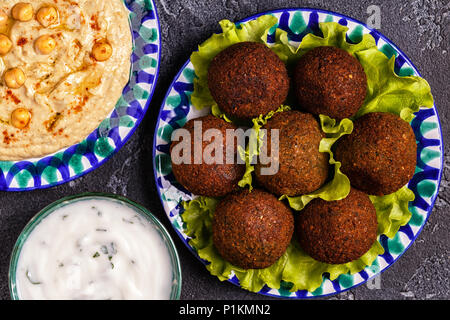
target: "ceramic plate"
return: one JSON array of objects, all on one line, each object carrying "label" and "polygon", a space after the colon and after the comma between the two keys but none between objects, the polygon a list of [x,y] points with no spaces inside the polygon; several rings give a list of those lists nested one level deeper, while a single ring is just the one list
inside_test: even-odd
[{"label": "ceramic plate", "polygon": [[[302,290],[291,293],[283,282],[279,290],[264,287],[259,293],[269,296],[295,298],[321,297],[338,293],[362,284],[388,268],[402,255],[418,236],[431,212],[437,195],[442,173],[443,147],[440,123],[436,107],[418,110],[411,124],[417,138],[418,146],[416,174],[409,183],[409,187],[415,194],[415,200],[409,203],[409,209],[413,213],[409,223],[401,228],[394,238],[390,239],[383,235],[379,239],[386,252],[377,258],[372,265],[353,275],[345,274],[332,281],[325,276],[322,285],[313,292]],[[190,96],[194,90],[193,81],[195,75],[192,63],[188,60],[173,81],[161,108],[155,132],[154,147],[154,168],[156,182],[163,206],[172,225],[186,246],[198,257],[195,251],[188,243],[189,238],[186,234],[180,214],[182,213],[181,201],[192,199],[193,195],[183,189],[177,184],[171,171],[171,163],[169,151],[171,134],[174,130],[183,126],[188,120],[209,113],[209,110],[197,111],[190,102]],[[420,75],[408,57],[388,39],[377,31],[356,20],[337,13],[313,9],[284,9],[255,15],[239,23],[255,19],[264,14],[271,14],[278,18],[279,28],[287,31],[293,41],[298,42],[307,33],[318,29],[318,22],[333,21],[349,27],[347,35],[352,38],[369,33],[375,38],[378,48],[389,57],[396,55],[395,72],[399,75]],[[306,27],[302,33],[293,32],[291,28],[300,26]],[[236,285],[240,285],[237,277],[231,276],[229,281]]]},{"label": "ceramic plate", "polygon": [[133,48],[131,77],[114,109],[108,117],[82,142],[59,151],[53,154],[39,158],[22,161],[0,161],[0,190],[7,191],[21,191],[45,188],[61,184],[77,178],[99,167],[124,145],[136,129],[144,116],[152,97],[159,71],[160,55],[160,27],[156,8],[151,0],[124,0],[125,4],[130,11],[130,21],[134,43]]}]

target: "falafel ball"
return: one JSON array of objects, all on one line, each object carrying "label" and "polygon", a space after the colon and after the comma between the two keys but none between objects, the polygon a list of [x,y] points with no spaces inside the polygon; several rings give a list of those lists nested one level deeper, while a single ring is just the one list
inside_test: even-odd
[{"label": "falafel ball", "polygon": [[243,190],[229,195],[219,202],[215,211],[212,224],[213,236],[213,243],[222,257],[232,264],[245,269],[260,269],[268,267],[275,263],[285,252],[291,240],[294,228],[294,219],[291,211],[286,204],[280,201],[273,195],[257,188],[251,191]]},{"label": "falafel ball", "polygon": [[232,117],[243,119],[250,119],[277,109],[285,100],[288,94],[289,88],[289,79],[286,66],[274,52],[264,44],[255,42],[240,42],[227,48],[214,57],[208,69],[208,85],[212,96],[217,103],[220,109],[228,115]]},{"label": "falafel ball", "polygon": [[357,59],[342,49],[328,46],[322,47],[315,48],[308,52],[298,61],[294,72],[295,92],[299,103],[302,109],[317,115],[322,114],[339,119],[347,118],[355,115],[365,100],[367,88],[367,79],[363,68]]},{"label": "falafel ball", "polygon": [[352,188],[349,194],[345,199],[337,201],[327,201],[320,199],[313,199],[300,213],[297,220],[296,229],[300,245],[306,253],[316,260],[330,264],[343,264],[358,259],[370,249],[377,238],[377,222],[376,209],[366,194],[362,192]]},{"label": "falafel ball", "polygon": [[[279,196],[284,195],[293,196],[310,193],[320,188],[327,181],[329,166],[329,157],[327,153],[319,152],[319,146],[324,135],[318,122],[313,115],[296,111],[285,111],[274,115],[263,128],[267,130],[267,138],[261,148],[261,153],[269,156],[271,161],[267,164],[257,163],[255,167],[255,174],[257,182],[271,192]],[[272,141],[272,129],[278,129],[279,140]],[[272,152],[276,146],[278,150],[278,154]],[[278,166],[273,165],[277,162]],[[265,172],[261,171],[263,168]]]},{"label": "falafel ball", "polygon": [[414,133],[410,125],[395,114],[378,112],[367,114],[355,121],[353,133],[344,137],[338,141],[336,149],[336,159],[342,163],[341,171],[348,176],[352,186],[369,194],[380,196],[393,193],[408,183],[414,175],[417,155],[417,147]]},{"label": "falafel ball", "polygon": [[[190,192],[196,195],[215,197],[220,197],[229,193],[238,188],[238,182],[242,177],[245,171],[245,165],[237,162],[227,163],[227,153],[227,149],[233,147],[234,149],[228,150],[229,154],[233,154],[237,160],[237,142],[231,146],[226,144],[226,129],[236,130],[236,126],[212,115],[208,115],[203,117],[189,120],[183,128],[189,132],[190,136],[190,159],[183,161],[183,153],[179,150],[175,149],[179,143],[184,143],[183,140],[177,142],[173,142],[170,149],[172,164],[172,171],[177,181]],[[215,157],[215,150],[211,150],[212,159],[207,162],[205,157],[210,154],[204,149],[211,148],[216,145],[215,136],[210,140],[204,138],[205,132],[210,129],[218,129],[224,139],[217,144],[222,147],[223,153],[222,159]],[[201,146],[202,158],[200,163],[195,164],[195,145]],[[201,122],[202,134],[194,134],[195,122]],[[216,159],[221,161],[215,161]]]}]

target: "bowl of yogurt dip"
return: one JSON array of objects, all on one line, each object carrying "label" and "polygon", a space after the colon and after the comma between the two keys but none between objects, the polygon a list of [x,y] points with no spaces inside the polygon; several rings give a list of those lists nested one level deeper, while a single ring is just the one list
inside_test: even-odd
[{"label": "bowl of yogurt dip", "polygon": [[147,209],[136,203],[121,196],[97,193],[86,193],[64,198],[53,203],[42,210],[28,223],[20,235],[14,247],[11,257],[9,273],[9,286],[12,300],[70,300],[74,299],[95,300],[158,300],[179,299],[181,290],[181,272],[179,258],[174,244],[166,229]]}]

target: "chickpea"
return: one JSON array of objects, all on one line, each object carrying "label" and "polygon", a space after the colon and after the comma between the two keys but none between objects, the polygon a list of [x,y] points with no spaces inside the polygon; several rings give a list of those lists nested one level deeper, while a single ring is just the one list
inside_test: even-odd
[{"label": "chickpea", "polygon": [[35,43],[35,47],[37,51],[41,54],[45,55],[49,54],[55,49],[57,44],[55,39],[52,36],[48,35],[43,35],[38,38]]},{"label": "chickpea", "polygon": [[14,68],[7,70],[4,74],[4,80],[6,84],[9,88],[16,89],[20,88],[25,82],[26,81],[26,77],[23,71],[19,68]]},{"label": "chickpea", "polygon": [[31,114],[28,109],[22,108],[16,108],[11,114],[11,124],[18,129],[23,129],[29,125],[31,118]]},{"label": "chickpea", "polygon": [[1,28],[5,27],[8,23],[8,15],[1,10],[0,11],[0,28]]},{"label": "chickpea", "polygon": [[29,21],[33,18],[34,11],[32,6],[30,3],[18,2],[12,9],[12,15],[14,19],[20,21],[24,22]]},{"label": "chickpea", "polygon": [[6,36],[2,34],[0,34],[0,55],[6,55],[12,48],[12,41]]},{"label": "chickpea", "polygon": [[59,14],[56,8],[52,6],[47,6],[39,9],[36,15],[37,20],[42,26],[47,27],[48,27],[57,23]]},{"label": "chickpea", "polygon": [[106,40],[102,40],[95,43],[92,50],[92,54],[96,61],[102,62],[108,60],[112,55],[113,51],[112,47]]}]

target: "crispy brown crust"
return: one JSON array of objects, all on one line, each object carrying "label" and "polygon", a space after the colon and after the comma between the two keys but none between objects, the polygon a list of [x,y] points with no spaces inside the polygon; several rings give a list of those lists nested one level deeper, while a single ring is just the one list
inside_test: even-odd
[{"label": "crispy brown crust", "polygon": [[218,251],[224,259],[237,266],[246,269],[257,269],[269,267],[281,257],[290,243],[294,227],[294,220],[291,210],[274,196],[264,191],[255,189],[250,192],[246,189],[236,193],[230,194],[217,205],[212,224],[213,236],[213,242]]},{"label": "crispy brown crust", "polygon": [[338,201],[327,201],[320,199],[313,200],[301,211],[297,220],[296,230],[298,234],[299,242],[304,251],[308,253],[312,258],[325,263],[334,264],[340,264],[349,262],[358,259],[371,248],[377,237],[377,223],[376,210],[369,198],[366,194],[355,189],[351,189],[350,193],[345,199]]},{"label": "crispy brown crust", "polygon": [[417,147],[414,132],[409,124],[396,115],[389,113],[378,113],[368,113],[355,121],[353,133],[344,137],[338,142],[335,155],[337,160],[342,163],[342,172],[346,174],[354,187],[372,195],[384,195],[392,193],[404,186],[413,176],[415,171],[417,154]]},{"label": "crispy brown crust", "polygon": [[[270,133],[272,129],[279,129],[279,169],[277,173],[273,175],[261,175],[261,168],[270,166],[258,164],[255,167],[255,174],[257,182],[273,193],[279,196],[284,195],[293,196],[310,193],[320,188],[325,182],[328,176],[329,165],[328,162],[329,158],[327,153],[319,152],[319,145],[324,135],[320,128],[318,121],[310,114],[304,113],[296,111],[287,111],[274,115],[263,128],[267,130],[267,143],[263,144],[261,151],[270,156],[272,147]],[[278,161],[273,157],[273,161]]]},{"label": "crispy brown crust", "polygon": [[[176,164],[172,162],[172,171],[177,181],[190,192],[196,195],[215,197],[220,197],[238,189],[238,182],[242,177],[245,171],[245,165],[236,163],[232,164],[207,164],[203,162],[202,164],[194,164],[194,144],[202,144],[202,151],[207,146],[213,142],[209,141],[194,141],[192,138],[191,149],[191,164]],[[237,127],[212,115],[208,115],[201,118],[193,119],[187,122],[183,129],[189,130],[193,139],[194,123],[196,121],[202,121],[202,126],[203,132],[212,128],[220,130],[224,138],[223,146],[226,146],[225,142],[227,129],[236,129]],[[178,143],[176,142],[171,145],[170,151],[172,156],[172,150]],[[226,150],[224,147],[224,154],[223,159],[226,160]]]},{"label": "crispy brown crust", "polygon": [[289,89],[289,79],[286,66],[273,51],[263,44],[254,42],[240,42],[229,47],[217,55],[212,61],[209,67],[208,74],[208,85],[212,96],[219,106],[221,110],[230,116],[245,119],[250,119],[277,109],[286,99]]},{"label": "crispy brown crust", "polygon": [[304,55],[298,62],[294,72],[295,90],[298,101],[302,109],[317,115],[322,114],[339,119],[351,117],[355,114],[362,105],[365,99],[367,88],[367,80],[365,72],[358,60],[340,48],[332,47],[317,47]]}]

